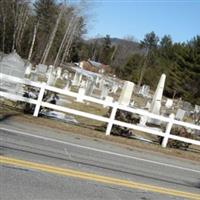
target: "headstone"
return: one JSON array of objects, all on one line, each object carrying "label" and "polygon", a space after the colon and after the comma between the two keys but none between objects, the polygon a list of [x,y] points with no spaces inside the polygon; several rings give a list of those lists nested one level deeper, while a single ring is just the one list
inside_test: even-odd
[{"label": "headstone", "polygon": [[105,82],[105,80],[103,78],[99,80],[99,89],[102,90],[104,86]]},{"label": "headstone", "polygon": [[104,85],[102,88],[101,92],[100,99],[105,99],[106,97],[107,95],[108,97],[109,89],[107,85]]},{"label": "headstone", "polygon": [[166,75],[164,74],[162,74],[158,84],[157,87],[157,88],[154,94],[153,99],[151,103],[151,106],[149,111],[155,114],[160,114],[161,103],[162,99],[163,92],[166,78]]},{"label": "headstone", "polygon": [[108,107],[110,107],[106,104],[111,103],[113,102],[113,97],[107,96],[105,98],[105,104],[103,106],[104,108]]},{"label": "headstone", "polygon": [[168,110],[169,109],[173,106],[173,100],[171,99],[167,99],[166,104],[165,102],[165,106]]},{"label": "headstone", "polygon": [[37,82],[38,80],[38,74],[34,72],[32,72],[30,76],[30,80],[34,82]]},{"label": "headstone", "polygon": [[175,117],[177,120],[181,120],[182,121],[185,115],[186,111],[182,109],[178,109]]},{"label": "headstone", "polygon": [[88,80],[86,88],[86,94],[87,96],[91,96],[94,89],[95,82],[92,80]]},{"label": "headstone", "polygon": [[61,67],[57,67],[56,70],[56,77],[57,79],[61,77],[62,72],[62,68]]},{"label": "headstone", "polygon": [[81,88],[80,86],[78,93],[78,96],[76,100],[78,102],[83,103],[84,102],[83,99],[84,96],[86,91],[85,88]]},{"label": "headstone", "polygon": [[[162,74],[158,84],[152,100],[151,105],[149,111],[152,113],[160,115],[158,114],[160,114],[161,104],[163,92],[166,78],[166,75],[164,74]],[[160,121],[156,119],[151,118],[147,120],[149,121],[148,122],[153,124],[160,125]]]},{"label": "headstone", "polygon": [[69,91],[70,91],[72,83],[72,81],[71,80],[67,80],[66,83],[65,87],[62,89]]},{"label": "headstone", "polygon": [[[22,78],[22,80],[25,76],[26,66],[25,68],[25,63],[21,57],[15,52],[12,53],[7,55],[3,57],[2,58],[0,62],[0,73],[7,74],[5,75],[10,75],[15,77]],[[0,88],[15,93],[22,93],[23,91],[23,85],[10,80],[0,80]]]},{"label": "headstone", "polygon": [[42,64],[38,64],[37,66],[36,64],[36,72],[42,74],[46,74],[47,70],[47,65]]},{"label": "headstone", "polygon": [[86,81],[84,80],[82,80],[80,84],[81,89],[82,88],[86,88]]},{"label": "headstone", "polygon": [[25,75],[29,76],[31,74],[32,70],[32,64],[30,63],[27,65],[26,66]]},{"label": "headstone", "polygon": [[25,63],[21,57],[15,52],[9,54],[5,56],[4,56],[0,63],[0,71],[1,73],[13,76],[20,78],[24,78],[26,67],[25,68]]},{"label": "headstone", "polygon": [[114,84],[113,87],[112,92],[115,94],[117,91],[119,87],[119,85],[118,84]]},{"label": "headstone", "polygon": [[151,106],[151,104],[148,100],[145,106],[146,107],[144,108],[149,110]]},{"label": "headstone", "polygon": [[199,105],[195,105],[194,112],[199,113],[200,113],[200,106]]},{"label": "headstone", "polygon": [[150,87],[148,85],[144,85],[140,88],[139,93],[140,94],[144,97],[147,97],[149,95]]},{"label": "headstone", "polygon": [[134,83],[129,81],[125,81],[123,88],[120,95],[119,100],[118,99],[119,104],[127,106],[129,105],[132,95],[134,86]]},{"label": "headstone", "polygon": [[47,80],[47,84],[51,86],[54,86],[56,82],[56,74],[54,68],[54,66],[50,65],[48,69],[46,74]]},{"label": "headstone", "polygon": [[77,72],[76,72],[74,76],[73,83],[74,86],[79,86],[82,78],[82,74],[81,74]]}]

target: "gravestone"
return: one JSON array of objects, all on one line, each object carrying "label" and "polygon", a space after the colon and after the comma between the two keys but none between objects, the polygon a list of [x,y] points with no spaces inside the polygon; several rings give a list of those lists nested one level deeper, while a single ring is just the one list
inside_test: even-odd
[{"label": "gravestone", "polygon": [[[25,63],[21,57],[15,52],[13,52],[3,57],[0,62],[0,73],[13,76],[18,78],[22,78],[22,80],[25,76],[25,74],[26,68]],[[23,89],[22,85],[13,81],[9,80],[1,80],[0,83],[0,88],[7,90],[11,92],[18,93],[23,93]]]},{"label": "gravestone", "polygon": [[130,102],[132,95],[134,87],[134,83],[129,81],[125,81],[123,88],[120,95],[119,100],[118,99],[119,104],[126,106],[128,106]]},{"label": "gravestone", "polygon": [[61,77],[62,72],[62,68],[61,67],[57,67],[56,70],[56,77],[57,79]]},{"label": "gravestone", "polygon": [[47,79],[47,85],[54,86],[56,82],[57,79],[56,74],[57,76],[56,71],[54,67],[55,66],[50,65],[48,68],[46,75]]},{"label": "gravestone", "polygon": [[31,74],[32,70],[32,64],[30,63],[27,65],[26,66],[25,75],[28,76]]},{"label": "gravestone", "polygon": [[200,106],[199,105],[195,105],[194,112],[199,113],[200,113]]},{"label": "gravestone", "polygon": [[47,70],[47,65],[42,64],[38,64],[37,66],[36,64],[36,72],[40,74],[46,74]]},{"label": "gravestone", "polygon": [[79,86],[82,78],[82,74],[81,74],[77,72],[76,72],[74,76],[73,83],[72,81],[73,85],[74,86]]},{"label": "gravestone", "polygon": [[150,89],[150,86],[146,85],[144,85],[140,88],[139,93],[140,94],[144,97],[148,97]]},{"label": "gravestone", "polygon": [[1,73],[13,76],[20,78],[24,78],[26,68],[25,63],[21,57],[15,52],[13,52],[3,57],[0,63],[0,71]]},{"label": "gravestone", "polygon": [[85,94],[86,91],[85,88],[81,88],[80,86],[78,93],[78,96],[76,100],[77,102],[84,103],[83,98]]},{"label": "gravestone", "polygon": [[38,74],[34,72],[32,72],[30,76],[30,80],[34,82],[37,82],[38,80]]},{"label": "gravestone", "polygon": [[66,82],[66,83],[63,89],[69,91],[70,91],[72,83],[72,81],[68,79]]},{"label": "gravestone", "polygon": [[182,121],[185,115],[186,111],[182,109],[178,109],[176,113],[175,119],[176,117],[177,120],[181,120]]},{"label": "gravestone", "polygon": [[[163,74],[161,76],[155,92],[151,104],[149,111],[152,113],[157,114],[159,115],[160,113],[161,105],[162,97],[164,89],[165,82],[166,78],[166,76],[167,75]],[[153,124],[160,125],[160,121],[156,119],[150,118],[149,117],[148,122]]]},{"label": "gravestone", "polygon": [[88,80],[86,86],[86,90],[85,94],[88,96],[91,96],[94,89],[95,81],[93,80]]},{"label": "gravestone", "polygon": [[112,103],[113,101],[113,97],[107,96],[105,98],[105,104],[103,106],[104,108],[109,107],[107,104],[108,103]]},{"label": "gravestone", "polygon": [[168,110],[169,109],[173,106],[173,100],[171,99],[167,99],[166,104],[165,102],[165,106]]},{"label": "gravestone", "polygon": [[186,113],[189,117],[190,114],[194,109],[191,103],[186,101],[183,101],[183,104],[181,108],[186,111]]},{"label": "gravestone", "polygon": [[107,84],[105,84],[102,88],[101,92],[100,99],[105,99],[106,97],[107,95],[108,97],[109,89]]}]

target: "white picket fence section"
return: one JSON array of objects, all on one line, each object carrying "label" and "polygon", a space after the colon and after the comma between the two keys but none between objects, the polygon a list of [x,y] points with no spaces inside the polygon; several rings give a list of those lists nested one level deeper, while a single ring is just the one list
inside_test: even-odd
[{"label": "white picket fence section", "polygon": [[[200,130],[200,126],[180,121],[174,119],[174,115],[172,113],[170,117],[166,117],[159,115],[153,114],[145,110],[119,105],[117,101],[112,103],[92,97],[84,95],[80,97],[78,93],[73,92],[61,89],[47,85],[46,83],[34,82],[27,79],[22,79],[0,73],[0,80],[19,83],[26,85],[37,87],[39,91],[38,99],[37,100],[24,97],[18,94],[12,94],[6,91],[0,91],[0,96],[12,100],[26,102],[32,104],[36,104],[33,116],[37,117],[41,106],[43,107],[50,108],[54,110],[65,112],[99,121],[107,123],[106,135],[110,135],[111,131],[113,125],[117,125],[144,132],[155,135],[161,136],[164,138],[162,142],[162,147],[167,147],[168,139],[172,139],[196,145],[200,145],[200,141],[182,137],[180,136],[170,134],[173,125],[177,125],[196,130]],[[109,118],[81,111],[74,109],[52,104],[43,101],[43,98],[45,90],[51,91],[60,94],[72,97],[77,99],[80,98],[87,101],[106,106],[112,107],[112,111]],[[167,124],[166,127],[165,132],[159,131],[151,127],[132,124],[120,121],[115,119],[115,116],[118,109],[140,115],[141,116],[145,116],[151,118],[156,119]]]}]

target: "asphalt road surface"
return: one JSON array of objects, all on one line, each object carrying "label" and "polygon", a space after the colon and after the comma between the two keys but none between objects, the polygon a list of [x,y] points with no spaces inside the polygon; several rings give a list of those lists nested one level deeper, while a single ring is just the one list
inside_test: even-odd
[{"label": "asphalt road surface", "polygon": [[74,134],[59,132],[49,128],[45,129],[34,125],[28,126],[24,124],[10,124],[6,122],[0,122],[0,199],[4,200],[98,200],[102,199],[117,200],[172,200],[193,199],[200,200],[200,163],[157,154],[148,153],[141,150],[131,150],[103,141],[89,138]]}]

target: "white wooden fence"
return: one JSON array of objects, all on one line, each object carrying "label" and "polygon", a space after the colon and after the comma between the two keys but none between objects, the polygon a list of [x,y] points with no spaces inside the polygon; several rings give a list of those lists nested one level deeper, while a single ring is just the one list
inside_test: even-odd
[{"label": "white wooden fence", "polygon": [[[41,106],[44,107],[80,116],[107,123],[106,135],[110,135],[111,130],[113,125],[117,125],[144,132],[151,134],[160,136],[164,138],[162,142],[162,147],[167,147],[168,139],[172,139],[196,145],[200,145],[200,141],[182,137],[175,135],[170,134],[173,125],[177,125],[196,130],[200,130],[200,126],[195,125],[193,124],[180,121],[174,119],[174,115],[172,113],[169,118],[160,115],[156,115],[144,110],[120,105],[116,102],[113,103],[98,99],[88,96],[81,96],[82,99],[87,101],[106,106],[112,107],[112,111],[109,118],[89,113],[61,106],[48,103],[43,101],[43,98],[45,90],[51,91],[56,93],[65,95],[76,98],[76,99],[80,98],[78,93],[68,91],[47,85],[46,83],[33,82],[27,79],[22,79],[0,73],[0,80],[2,80],[19,83],[26,85],[37,87],[39,91],[38,99],[37,100],[24,97],[18,94],[12,94],[6,91],[0,91],[0,96],[6,98],[13,100],[18,101],[26,102],[32,104],[36,104],[33,116],[37,117]],[[142,126],[134,124],[123,122],[115,119],[115,116],[118,109],[136,114],[150,118],[156,119],[167,124],[166,127],[165,132],[159,131],[150,127],[146,126]]]}]

